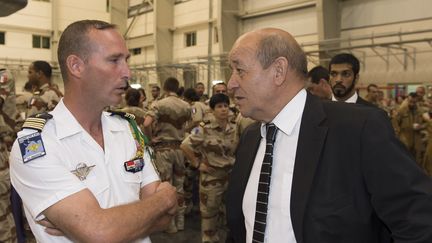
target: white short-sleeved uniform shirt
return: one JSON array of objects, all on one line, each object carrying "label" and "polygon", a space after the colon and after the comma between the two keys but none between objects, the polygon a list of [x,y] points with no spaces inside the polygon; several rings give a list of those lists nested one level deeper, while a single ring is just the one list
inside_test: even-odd
[{"label": "white short-sleeved uniform shirt", "polygon": [[[44,227],[35,222],[44,218],[43,211],[59,201],[77,192],[87,188],[93,193],[102,208],[109,208],[139,200],[139,194],[140,188],[159,179],[150,161],[145,161],[145,165],[142,171],[135,173],[125,171],[124,163],[134,158],[136,151],[136,144],[127,121],[117,116],[112,116],[105,111],[101,116],[104,139],[105,152],[96,142],[80,125],[61,100],[52,112],[53,118],[47,122],[41,133],[46,155],[24,163],[18,142],[14,143],[10,156],[11,178],[12,183],[22,199],[29,224],[38,242],[71,242],[68,238],[64,237],[51,236],[44,232]],[[88,166],[94,166],[88,174],[86,178],[82,181],[70,171],[74,171],[79,163],[84,163]],[[18,138],[37,132],[36,130],[25,129],[18,134]],[[149,237],[136,242],[150,242]]]}]

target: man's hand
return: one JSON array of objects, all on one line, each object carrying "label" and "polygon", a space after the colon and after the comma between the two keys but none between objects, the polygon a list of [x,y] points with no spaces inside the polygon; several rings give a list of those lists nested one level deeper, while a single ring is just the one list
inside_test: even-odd
[{"label": "man's hand", "polygon": [[168,204],[166,205],[168,209],[167,214],[172,215],[172,216],[176,215],[178,207],[177,202],[177,195],[175,187],[173,187],[170,183],[166,182],[163,182],[159,184],[156,190],[156,193],[164,193],[166,198],[165,202]]},{"label": "man's hand", "polygon": [[53,224],[46,218],[39,221],[37,221],[37,223],[45,227],[45,232],[51,235],[56,236],[65,236],[65,234]]}]

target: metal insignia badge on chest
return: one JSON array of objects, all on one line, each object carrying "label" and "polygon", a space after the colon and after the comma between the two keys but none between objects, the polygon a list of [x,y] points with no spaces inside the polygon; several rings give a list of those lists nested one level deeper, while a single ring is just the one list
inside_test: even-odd
[{"label": "metal insignia badge on chest", "polygon": [[85,180],[87,176],[93,168],[95,165],[88,166],[84,163],[79,163],[78,165],[77,163],[76,169],[72,171],[71,172],[78,177],[81,181]]}]

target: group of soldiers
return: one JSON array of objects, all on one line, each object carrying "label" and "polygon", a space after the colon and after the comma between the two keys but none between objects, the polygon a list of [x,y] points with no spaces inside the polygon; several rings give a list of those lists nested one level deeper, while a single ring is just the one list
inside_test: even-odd
[{"label": "group of soldiers", "polygon": [[426,96],[426,90],[424,86],[418,86],[415,92],[409,93],[407,97],[404,98],[400,104],[395,103],[393,106],[383,106],[384,109],[388,110],[391,118],[394,129],[401,142],[402,142],[414,157],[416,161],[426,172],[430,176],[432,176],[432,122],[431,115],[432,101],[431,97]]},{"label": "group of soldiers", "polygon": [[42,61],[35,61],[28,67],[28,80],[25,85],[24,89],[24,93],[17,96],[15,92],[15,81],[10,71],[4,69],[0,69],[0,242],[26,242],[26,235],[23,222],[22,207],[19,197],[11,187],[9,173],[9,152],[16,137],[16,133],[20,130],[22,125],[27,117],[43,112],[52,110],[59,101],[63,95],[55,85],[51,81],[52,69],[49,63]]},{"label": "group of soldiers", "polygon": [[132,113],[139,126],[149,139],[151,146],[155,152],[155,165],[162,181],[168,181],[177,188],[179,211],[166,232],[173,233],[183,230],[185,223],[185,216],[193,207],[193,197],[194,185],[198,184],[199,194],[199,209],[201,213],[201,228],[202,242],[220,242],[220,236],[225,225],[225,211],[223,207],[223,196],[228,184],[228,175],[234,163],[234,154],[241,131],[250,124],[253,120],[241,117],[227,95],[227,85],[223,83],[216,83],[212,88],[213,96],[209,98],[204,92],[202,83],[198,83],[195,88],[190,88],[183,91],[179,86],[178,80],[174,78],[167,78],[164,83],[162,95],[154,95],[157,86],[152,87],[153,100],[148,103],[143,95],[139,96],[138,91],[131,88],[125,94],[126,106],[116,108],[121,111]]},{"label": "group of soldiers", "polygon": [[[214,94],[222,94],[227,97],[229,107],[227,121],[228,126],[222,129],[218,127],[209,105],[210,99],[204,92],[202,83],[198,83],[195,88],[187,89],[182,93],[177,79],[169,78],[164,82],[163,91],[157,85],[151,88],[152,99],[148,101],[144,90],[130,88],[126,91],[124,103],[119,107],[110,107],[106,109],[121,111],[133,114],[136,122],[149,139],[148,144],[154,149],[155,165],[162,181],[169,181],[176,187],[179,197],[179,212],[166,232],[173,233],[184,229],[185,214],[191,211],[192,207],[193,188],[201,174],[206,174],[207,178],[199,183],[200,195],[200,208],[204,216],[202,226],[202,236],[203,242],[219,242],[218,229],[224,227],[224,211],[221,201],[228,182],[228,174],[234,161],[234,153],[238,140],[239,132],[249,125],[253,120],[241,117],[226,95],[227,87],[225,83],[215,84],[212,89]],[[0,131],[1,135],[0,152],[0,216],[0,242],[25,242],[26,235],[24,231],[22,208],[11,210],[15,203],[20,205],[20,201],[10,202],[11,194],[18,196],[11,186],[9,176],[9,152],[17,133],[26,119],[36,114],[53,110],[63,96],[56,85],[51,82],[52,70],[50,64],[44,61],[35,61],[28,68],[28,82],[24,83],[23,94],[15,95],[15,83],[10,73],[3,69],[1,70],[0,119]],[[203,166],[191,165],[191,162],[185,159],[184,153],[180,147],[182,142],[189,145]],[[200,137],[206,141],[204,146],[192,146],[190,136],[194,135],[196,140],[198,133],[197,127],[201,132]],[[206,166],[207,172],[202,172],[200,168]],[[15,228],[14,216],[17,223]]]},{"label": "group of soldiers", "polygon": [[[240,135],[246,127],[255,121],[241,116],[229,97],[226,83],[217,83],[212,88],[212,98],[204,94],[204,85],[198,82],[195,88],[182,89],[177,79],[169,77],[163,84],[163,89],[156,85],[151,88],[152,100],[147,100],[145,90],[129,88],[126,92],[124,103],[118,107],[111,107],[110,109],[134,114],[135,121],[148,138],[147,144],[154,149],[154,165],[159,173],[162,181],[168,181],[177,188],[179,211],[167,230],[168,234],[184,230],[185,215],[192,210],[193,186],[198,180],[199,194],[199,206],[201,213],[201,233],[203,242],[220,242],[220,230],[224,228],[225,218],[222,199],[228,183],[228,176],[234,162],[234,154]],[[35,61],[28,68],[28,81],[24,87],[24,93],[16,96],[13,77],[6,69],[0,69],[0,197],[0,242],[14,241],[18,237],[18,242],[22,242],[24,236],[17,225],[17,236],[10,201],[11,188],[9,177],[8,153],[19,129],[26,118],[35,114],[52,110],[62,97],[59,88],[51,82],[52,69],[48,63],[43,61]],[[409,93],[406,97],[398,96],[392,103],[381,96],[377,85],[368,86],[366,100],[387,112],[392,122],[395,132],[401,141],[412,154],[421,167],[432,177],[432,98],[426,95],[426,89],[422,86],[417,87],[416,92]],[[328,91],[323,93],[324,98],[332,99],[332,89],[326,86]],[[329,85],[324,82],[313,85]]]},{"label": "group of soldiers", "polygon": [[394,100],[390,100],[383,97],[382,92],[377,85],[371,83],[367,88],[366,100],[387,112],[387,113],[391,120],[394,129],[397,136],[413,156],[418,164],[422,167],[429,176],[432,176],[432,121],[431,117],[432,113],[432,93],[428,95],[425,86],[417,86],[415,92],[411,92],[406,96],[402,95],[398,95]]}]

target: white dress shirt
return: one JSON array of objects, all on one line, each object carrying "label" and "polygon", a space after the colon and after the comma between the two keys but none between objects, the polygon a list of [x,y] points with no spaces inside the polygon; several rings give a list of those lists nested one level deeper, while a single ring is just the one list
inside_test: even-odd
[{"label": "white dress shirt", "polygon": [[[301,120],[306,100],[307,92],[303,89],[286,105],[272,121],[279,129],[277,133],[273,151],[273,159],[267,217],[267,223],[265,237],[265,242],[269,243],[278,242],[292,243],[296,241],[291,221],[290,208],[290,201],[292,180]],[[265,124],[261,124],[261,139],[244,195],[242,207],[245,218],[246,236],[246,242],[252,242],[258,185],[261,167],[264,158],[266,139],[266,129]]]},{"label": "white dress shirt", "polygon": [[[61,100],[52,112],[53,118],[48,121],[41,133],[45,149],[46,155],[24,163],[16,140],[10,154],[11,182],[22,198],[28,222],[38,242],[48,243],[73,242],[65,236],[53,236],[46,233],[44,227],[35,222],[45,217],[42,213],[47,208],[65,198],[86,188],[90,190],[97,200],[101,208],[109,208],[130,203],[139,200],[139,194],[142,187],[159,179],[152,165],[148,160],[142,171],[135,173],[127,172],[123,163],[134,158],[136,151],[136,145],[127,121],[117,116],[110,116],[110,113],[104,112],[101,117],[104,140],[104,149],[85,131]],[[79,163],[84,163],[88,166],[94,166],[83,181],[71,172],[76,170]],[[32,129],[25,129],[18,133],[18,138],[37,132]],[[133,242],[150,243],[149,236]]]}]

